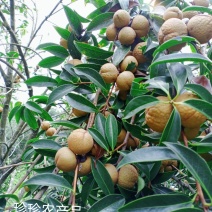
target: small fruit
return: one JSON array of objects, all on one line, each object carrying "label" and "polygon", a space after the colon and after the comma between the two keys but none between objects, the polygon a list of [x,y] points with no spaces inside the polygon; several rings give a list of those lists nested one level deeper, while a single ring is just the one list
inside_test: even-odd
[{"label": "small fruit", "polygon": [[60,45],[64,47],[66,49],[68,49],[68,41],[63,38],[60,38]]},{"label": "small fruit", "polygon": [[118,39],[122,45],[130,45],[134,42],[136,35],[135,31],[130,27],[126,27],[122,28],[119,32],[118,37]]},{"label": "small fruit", "polygon": [[[183,130],[185,135],[188,140],[192,140],[192,139],[196,138],[199,133],[200,127],[192,128],[183,127],[185,128]],[[183,139],[181,135],[180,136],[179,140],[182,141]]]},{"label": "small fruit", "polygon": [[79,166],[79,171],[78,172],[79,176],[83,176],[88,175],[91,171],[91,158],[92,157],[88,156],[85,161],[80,163]]},{"label": "small fruit", "polygon": [[128,12],[124,10],[120,9],[121,10],[117,10],[114,14],[113,19],[114,24],[117,28],[121,28],[127,26],[129,24],[130,20],[130,16]]},{"label": "small fruit", "polygon": [[134,149],[138,147],[140,143],[140,140],[137,138],[130,135],[127,142],[127,148],[129,148]]},{"label": "small fruit", "polygon": [[112,24],[108,26],[106,30],[106,36],[109,41],[114,41],[116,39],[118,32],[118,31],[114,24]]},{"label": "small fruit", "polygon": [[145,112],[145,116],[146,124],[153,130],[157,132],[163,132],[164,129],[168,121],[173,109],[173,107],[169,102],[169,101],[168,97],[162,96],[157,97],[157,98],[159,101],[160,102],[155,105],[146,109]]},{"label": "small fruit", "polygon": [[103,115],[107,118],[110,114],[113,114],[109,111],[105,111]]},{"label": "small fruit", "polygon": [[166,166],[164,169],[164,171],[168,172],[173,170],[172,166]]},{"label": "small fruit", "polygon": [[121,73],[120,73],[118,77],[117,78],[116,83],[119,89],[119,90],[123,90],[127,91],[130,90],[132,83],[134,79],[135,78],[133,73],[129,71],[125,71]]},{"label": "small fruit", "polygon": [[3,111],[3,107],[0,106],[0,113],[4,112]]},{"label": "small fruit", "polygon": [[45,134],[48,136],[53,136],[56,132],[57,130],[53,127],[51,127],[47,129]]},{"label": "small fruit", "polygon": [[41,124],[41,129],[46,131],[46,130],[50,128],[50,122],[48,121],[43,121]]},{"label": "small fruit", "polygon": [[67,63],[71,64],[75,66],[83,63],[82,62],[82,61],[78,59],[72,59],[67,62]]},{"label": "small fruit", "polygon": [[79,117],[86,116],[88,113],[84,111],[79,110],[75,108],[72,108],[72,112],[75,116]]},{"label": "small fruit", "polygon": [[163,18],[165,21],[171,18],[176,18],[181,19],[183,18],[183,14],[181,10],[177,7],[169,7],[169,9],[168,7],[164,13]]},{"label": "small fruit", "polygon": [[200,13],[197,11],[186,11],[184,12],[183,13],[183,18],[187,18],[190,19],[194,16]]},{"label": "small fruit", "polygon": [[120,64],[120,70],[121,72],[126,71],[131,71],[132,73],[136,72],[138,64],[138,62],[134,56],[126,56]]},{"label": "small fruit", "polygon": [[147,59],[144,55],[143,52],[145,51],[141,50],[145,48],[147,43],[145,42],[141,42],[139,43],[134,47],[133,51],[133,55],[136,59],[138,62],[139,63],[144,63],[148,60]]},{"label": "small fruit", "polygon": [[68,137],[67,142],[68,140],[68,145],[69,149],[73,151],[74,153],[79,155],[83,155],[87,153],[92,149],[93,145],[93,139],[89,132],[83,129],[77,129],[73,131],[72,131],[70,135]]},{"label": "small fruit", "polygon": [[117,78],[119,73],[116,67],[116,66],[111,63],[107,63],[103,65],[102,65],[99,74],[100,72],[100,74],[106,83],[111,83],[115,82]]},{"label": "small fruit", "polygon": [[25,192],[29,192],[30,190],[31,189],[27,186],[24,186],[24,188]]},{"label": "small fruit", "polygon": [[58,169],[63,170],[61,171],[68,172],[74,170],[76,168],[77,162],[76,155],[67,147],[64,147],[60,148],[57,152],[55,156],[55,163]]},{"label": "small fruit", "polygon": [[136,36],[140,38],[141,37],[147,36],[147,35],[149,31],[150,25],[149,27],[149,22],[145,16],[141,15],[136,15],[132,21],[131,27],[133,28],[136,34]]},{"label": "small fruit", "polygon": [[118,98],[122,100],[123,101],[125,101],[127,98],[127,96],[129,92],[128,91],[120,90],[118,94]]},{"label": "small fruit", "polygon": [[119,145],[123,143],[127,133],[125,129],[123,128],[122,128],[117,138],[117,145]]},{"label": "small fruit", "polygon": [[193,4],[199,6],[209,7],[209,0],[193,0]]},{"label": "small fruit", "polygon": [[129,189],[133,188],[137,182],[138,180],[138,173],[135,167],[129,164],[127,164],[120,168],[118,176],[118,185],[124,188]]},{"label": "small fruit", "polygon": [[116,184],[118,180],[118,172],[115,166],[112,164],[107,163],[106,165],[105,163],[105,168],[106,168],[114,184]]}]

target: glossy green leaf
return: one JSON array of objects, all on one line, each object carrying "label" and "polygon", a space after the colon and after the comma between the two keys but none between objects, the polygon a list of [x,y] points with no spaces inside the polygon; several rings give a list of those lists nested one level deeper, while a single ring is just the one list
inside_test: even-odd
[{"label": "glossy green leaf", "polygon": [[57,100],[58,100],[69,93],[74,90],[77,86],[76,86],[72,84],[64,84],[66,85],[62,85],[54,89],[49,96],[48,103],[48,104],[52,104],[53,103]]},{"label": "glossy green leaf", "polygon": [[181,208],[183,209],[178,209],[171,212],[202,212],[202,210],[198,208]]},{"label": "glossy green leaf", "polygon": [[123,10],[127,10],[128,12],[129,6],[129,0],[119,0],[119,3],[121,7]]},{"label": "glossy green leaf", "polygon": [[115,147],[117,142],[118,132],[118,126],[116,118],[115,119],[114,115],[110,114],[107,118],[106,120],[105,127],[105,131],[107,140],[112,150],[114,150]]},{"label": "glossy green leaf", "polygon": [[57,85],[57,81],[55,79],[45,76],[40,75],[36,75],[36,76],[30,78],[25,81],[26,84],[30,86],[43,87],[52,87]]},{"label": "glossy green leaf", "polygon": [[58,43],[48,42],[47,43],[43,43],[37,46],[36,50],[41,49],[52,46],[58,45]]},{"label": "glossy green leaf", "polygon": [[62,46],[58,45],[53,45],[55,46],[51,46],[43,48],[43,50],[50,52],[52,54],[57,57],[62,58],[64,59],[68,57],[69,55],[68,51]]},{"label": "glossy green leaf", "polygon": [[25,108],[24,109],[24,118],[26,122],[30,127],[30,128],[34,129],[34,130],[38,128],[38,124],[36,119],[35,119],[34,115],[29,109]]},{"label": "glossy green leaf", "polygon": [[113,23],[113,17],[114,13],[110,12],[108,12],[100,14],[93,19],[90,23],[87,28],[87,31],[95,31],[106,27]]},{"label": "glossy green leaf", "polygon": [[16,113],[19,109],[20,109],[21,105],[17,105],[19,106],[15,106],[10,112],[8,117],[9,121],[10,123],[12,119],[15,115]]},{"label": "glossy green leaf", "polygon": [[51,56],[47,57],[41,60],[38,64],[40,67],[47,68],[51,68],[59,65],[64,62],[65,59],[60,57],[54,56]]},{"label": "glossy green leaf", "polygon": [[73,122],[69,121],[62,120],[58,120],[56,121],[52,121],[51,124],[57,125],[64,126],[68,127],[72,129],[77,129],[81,127],[77,124]]},{"label": "glossy green leaf", "polygon": [[89,128],[88,130],[91,135],[96,142],[104,149],[107,151],[109,151],[109,146],[107,142],[103,136],[97,129],[93,128]]},{"label": "glossy green leaf", "polygon": [[176,209],[187,207],[193,207],[192,201],[188,196],[180,194],[162,194],[158,195],[153,195],[138,199],[127,204],[121,208],[120,207],[119,212],[148,212],[152,211],[157,212],[168,212],[172,211]]},{"label": "glossy green leaf", "polygon": [[[0,194],[0,199],[5,198],[11,199],[10,198],[16,201],[16,202],[20,202],[19,198],[17,198],[19,197],[13,194]],[[1,210],[1,206],[0,208]]]},{"label": "glossy green leaf", "polygon": [[43,120],[52,121],[53,120],[51,116],[47,111],[43,109],[41,114],[39,114],[41,118],[45,119]]},{"label": "glossy green leaf", "polygon": [[97,212],[114,211],[112,212],[118,211],[119,208],[125,204],[125,199],[122,195],[118,194],[112,194],[104,197],[100,200],[98,201],[94,204],[92,206],[88,211],[88,212],[99,211]]},{"label": "glossy green leaf", "polygon": [[177,142],[179,139],[181,131],[181,119],[179,113],[175,107],[172,111],[171,115],[164,129],[160,140],[160,144],[161,144],[165,141],[172,142]]},{"label": "glossy green leaf", "polygon": [[98,111],[97,110],[97,109],[93,103],[88,100],[88,99],[83,96],[79,94],[73,93],[69,93],[66,97],[66,99],[70,105],[71,106],[75,108],[89,113],[94,112]]},{"label": "glossy green leaf", "polygon": [[107,170],[104,166],[100,160],[96,160],[92,159],[92,173],[94,177],[94,178],[98,185],[102,190],[105,195],[113,194],[114,192],[114,185],[110,176]]},{"label": "glossy green leaf", "polygon": [[105,5],[106,4],[104,0],[89,0],[89,2],[93,4],[95,7],[99,8]]},{"label": "glossy green leaf", "polygon": [[[22,202],[22,206],[23,205],[25,209],[24,212],[30,212],[35,209],[37,212],[39,209],[43,209],[45,207],[46,203],[42,201],[34,199],[28,199],[30,200],[26,200]],[[23,207],[19,206],[17,210],[17,212],[21,212],[23,211]],[[31,209],[32,207],[33,209]],[[34,205],[34,208],[33,207]]]},{"label": "glossy green leaf", "polygon": [[95,123],[94,121],[95,126],[95,130],[96,128],[105,139],[106,139],[105,130],[105,124],[106,120],[105,116],[101,113],[98,113],[95,118]]},{"label": "glossy green leaf", "polygon": [[27,101],[25,104],[25,107],[32,111],[33,111],[40,114],[41,112],[42,114],[43,109],[36,103],[31,101]]},{"label": "glossy green leaf", "polygon": [[118,165],[117,169],[118,169],[124,165],[127,164],[133,163],[148,162],[152,162],[165,160],[174,159],[178,159],[178,156],[174,154],[171,150],[165,147],[155,146],[151,146],[153,147],[143,148],[139,149],[132,152],[128,154],[122,159]]},{"label": "glossy green leaf", "polygon": [[187,11],[199,11],[204,13],[204,12],[208,13],[212,15],[212,11],[211,8],[209,8],[201,6],[189,6],[181,10],[184,12]]},{"label": "glossy green leaf", "polygon": [[68,49],[71,56],[75,59],[81,59],[81,54],[77,48],[76,47],[74,43],[76,41],[78,41],[75,35],[73,34],[75,33],[71,33],[68,39]]},{"label": "glossy green leaf", "polygon": [[101,56],[101,59],[106,59],[112,56],[113,54],[113,52],[104,50],[95,46],[92,46],[88,44],[79,42],[74,42],[77,49],[83,54],[91,58],[99,59]]},{"label": "glossy green leaf", "polygon": [[170,172],[158,173],[157,176],[150,182],[153,184],[160,184],[167,181],[171,178],[172,178],[172,176],[176,174],[176,171],[168,171]]},{"label": "glossy green leaf", "polygon": [[129,102],[126,107],[124,113],[124,119],[127,119],[138,113],[144,109],[148,107],[152,106],[158,103],[159,101],[158,99],[152,96],[145,95],[147,96],[140,96],[136,97]]},{"label": "glossy green leaf", "polygon": [[56,26],[54,26],[55,29],[60,36],[66,40],[68,40],[68,39],[70,35],[70,31],[69,31],[66,29]]},{"label": "glossy green leaf", "polygon": [[63,5],[63,8],[65,12],[67,18],[69,22],[69,24],[73,30],[76,34],[78,36],[80,36],[82,31],[82,26],[78,16],[70,7]]},{"label": "glossy green leaf", "polygon": [[120,63],[125,57],[130,50],[131,48],[132,47],[128,46],[121,45],[117,47],[114,53],[112,58],[113,62],[114,65],[117,66],[120,64]]},{"label": "glossy green leaf", "polygon": [[205,161],[205,160],[200,157],[196,152],[180,144],[177,144],[165,142],[165,145],[175,153],[179,158],[181,162],[185,165],[188,170],[193,176],[200,184],[204,190],[207,194],[211,201],[212,201],[212,172]]},{"label": "glossy green leaf", "polygon": [[68,189],[72,189],[72,187],[68,181],[64,178],[58,175],[50,173],[43,173],[45,174],[40,174],[32,177],[28,180],[25,182],[24,182],[22,186],[29,185],[49,186],[56,187],[62,187]]},{"label": "glossy green leaf", "polygon": [[55,165],[50,165],[52,166],[49,166],[41,168],[33,168],[33,172],[34,171],[40,174],[43,173],[52,173],[54,171],[55,167]]},{"label": "glossy green leaf", "polygon": [[58,212],[59,209],[60,211],[60,205],[64,210],[64,205],[59,201],[56,199],[49,196],[46,197],[47,203],[51,206],[52,206],[50,210],[52,211],[50,212]]}]

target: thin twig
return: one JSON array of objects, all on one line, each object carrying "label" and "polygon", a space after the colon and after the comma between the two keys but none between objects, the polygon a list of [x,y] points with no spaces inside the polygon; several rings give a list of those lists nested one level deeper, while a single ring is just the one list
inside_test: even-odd
[{"label": "thin twig", "polygon": [[9,165],[5,165],[7,166],[0,167],[0,171],[2,169],[10,168],[12,167],[19,166],[29,164],[33,164],[33,162],[25,162],[16,164]]},{"label": "thin twig", "polygon": [[197,192],[200,200],[202,204],[204,212],[207,212],[208,211],[208,207],[205,205],[208,203],[206,203],[202,189],[199,183],[199,182],[196,181]]}]

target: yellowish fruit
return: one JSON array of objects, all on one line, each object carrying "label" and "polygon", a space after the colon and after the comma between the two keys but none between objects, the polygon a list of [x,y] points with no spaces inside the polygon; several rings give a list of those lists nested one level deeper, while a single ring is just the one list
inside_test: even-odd
[{"label": "yellowish fruit", "polygon": [[202,44],[207,43],[212,37],[212,15],[200,14],[193,17],[189,20],[187,24],[188,30],[189,35],[195,38]]},{"label": "yellowish fruit", "polygon": [[[189,128],[185,127],[183,130],[185,135],[188,140],[192,140],[192,139],[196,138],[199,133],[200,127],[193,128]],[[181,134],[179,140],[182,141],[183,139]]]},{"label": "yellowish fruit", "polygon": [[185,92],[177,97],[174,101],[174,103],[179,113],[181,118],[181,122],[182,126],[189,128],[197,128],[206,121],[206,117],[201,113],[194,109],[184,104],[183,102],[190,99],[198,99],[198,97],[192,93],[188,92]]},{"label": "yellowish fruit", "polygon": [[166,166],[164,169],[164,171],[168,172],[173,170],[172,166]]},{"label": "yellowish fruit", "polygon": [[113,114],[109,111],[105,111],[103,115],[107,118],[110,114]]},{"label": "yellowish fruit", "polygon": [[51,127],[47,129],[45,133],[47,136],[53,136],[56,132],[57,130],[53,127]]},{"label": "yellowish fruit", "polygon": [[57,152],[55,156],[55,163],[58,169],[63,170],[61,171],[68,172],[74,170],[76,168],[77,162],[76,155],[67,147],[64,147],[60,148]]},{"label": "yellowish fruit", "polygon": [[79,176],[83,176],[88,175],[91,171],[91,158],[92,157],[88,156],[85,161],[85,162],[80,163],[79,166],[79,171],[78,172]]},{"label": "yellowish fruit", "polygon": [[126,136],[126,132],[127,133],[125,129],[123,128],[122,128],[117,138],[117,145],[119,145],[123,143]]},{"label": "yellowish fruit", "polygon": [[115,82],[117,78],[119,73],[115,65],[111,63],[107,63],[103,65],[102,65],[99,74],[100,72],[100,74],[106,83],[111,83]]},{"label": "yellowish fruit", "polygon": [[127,98],[127,94],[128,96],[129,91],[120,90],[118,94],[118,98],[122,100],[123,101],[125,101]]},{"label": "yellowish fruit", "polygon": [[199,6],[209,7],[209,0],[193,0],[193,4]]},{"label": "yellowish fruit", "polygon": [[78,117],[86,116],[88,113],[84,111],[79,110],[75,108],[73,108],[72,111],[73,114]]},{"label": "yellowish fruit", "polygon": [[60,45],[64,47],[66,49],[68,49],[68,41],[63,38],[60,38]]},{"label": "yellowish fruit", "polygon": [[24,188],[25,192],[29,192],[30,190],[31,189],[27,186],[24,186]]},{"label": "yellowish fruit", "polygon": [[186,11],[184,12],[183,13],[183,18],[187,18],[190,19],[194,16],[200,13],[197,11]]},{"label": "yellowish fruit", "polygon": [[126,56],[120,64],[120,70],[121,72],[126,71],[131,71],[132,73],[136,72],[138,64],[138,62],[134,56]]},{"label": "yellowish fruit", "polygon": [[121,28],[127,26],[129,24],[130,20],[130,16],[128,12],[124,10],[120,9],[121,10],[117,10],[114,14],[113,19],[114,24],[117,28]]},{"label": "yellowish fruit", "polygon": [[136,15],[132,21],[131,26],[134,30],[136,32],[136,36],[138,37],[142,37],[147,36],[147,35],[149,31],[150,25],[149,27],[149,22],[145,16],[141,15]]},{"label": "yellowish fruit", "polygon": [[138,180],[138,173],[135,167],[129,164],[127,164],[120,168],[118,176],[118,185],[124,188],[129,189],[133,188],[137,182]]},{"label": "yellowish fruit", "polygon": [[133,52],[133,56],[135,57],[139,64],[141,63],[145,63],[147,60],[148,59],[144,56],[142,48],[143,48],[145,47],[147,43],[145,42],[141,42],[139,43],[134,47]]},{"label": "yellowish fruit", "polygon": [[169,7],[169,9],[168,7],[164,13],[163,18],[165,21],[171,18],[176,18],[181,19],[183,18],[183,14],[181,10],[177,7]]},{"label": "yellowish fruit", "polygon": [[164,129],[169,119],[173,109],[173,107],[170,103],[168,97],[162,96],[157,97],[157,98],[159,101],[160,102],[155,105],[146,109],[145,112],[145,120],[147,125],[153,130],[157,132],[163,132]]},{"label": "yellowish fruit", "polygon": [[122,28],[119,32],[118,37],[118,39],[122,45],[130,45],[134,42],[136,35],[135,31],[130,27],[126,27]]},{"label": "yellowish fruit", "polygon": [[3,107],[0,106],[0,113],[4,112],[3,111]]},{"label": "yellowish fruit", "polygon": [[42,121],[41,125],[41,129],[46,131],[46,130],[50,128],[50,122],[48,121]]},{"label": "yellowish fruit", "polygon": [[71,64],[75,66],[83,63],[82,62],[82,61],[78,59],[72,59],[67,62],[67,63]]},{"label": "yellowish fruit", "polygon": [[116,83],[119,89],[119,90],[123,90],[127,91],[130,90],[132,83],[134,79],[135,78],[133,73],[129,71],[125,71],[121,73],[120,73],[118,77],[117,78]]},{"label": "yellowish fruit", "polygon": [[114,24],[112,24],[108,26],[106,30],[106,36],[109,41],[114,41],[116,39],[118,32],[118,31]]},{"label": "yellowish fruit", "polygon": [[127,148],[129,148],[134,149],[138,147],[140,143],[140,140],[137,138],[130,135],[127,142]]},{"label": "yellowish fruit", "polygon": [[106,165],[105,163],[105,168],[106,168],[114,184],[116,184],[118,180],[118,172],[115,166],[112,164],[107,163]]},{"label": "yellowish fruit", "polygon": [[74,153],[79,155],[83,155],[87,153],[92,149],[93,145],[93,139],[89,132],[83,129],[77,129],[73,131],[72,131],[70,135],[68,137],[67,142],[68,140],[68,145],[69,149],[73,151]]}]

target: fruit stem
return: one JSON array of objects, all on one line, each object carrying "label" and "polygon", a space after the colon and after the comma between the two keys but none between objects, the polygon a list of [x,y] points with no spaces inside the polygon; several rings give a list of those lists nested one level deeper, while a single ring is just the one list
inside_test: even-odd
[{"label": "fruit stem", "polygon": [[196,185],[197,191],[198,196],[196,197],[200,197],[199,198],[202,204],[204,212],[207,212],[208,211],[208,207],[206,206],[207,204],[205,200],[203,192],[201,187],[199,183],[199,182],[196,181]]},{"label": "fruit stem", "polygon": [[185,146],[188,147],[188,140],[185,134],[183,128],[181,132],[181,133],[184,143]]}]

